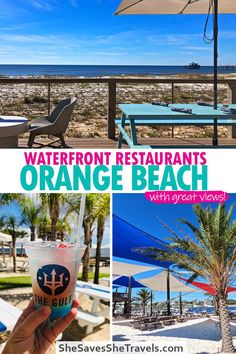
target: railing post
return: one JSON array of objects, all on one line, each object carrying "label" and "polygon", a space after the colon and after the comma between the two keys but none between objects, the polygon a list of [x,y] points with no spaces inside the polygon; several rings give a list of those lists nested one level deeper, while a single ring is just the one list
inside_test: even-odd
[{"label": "railing post", "polygon": [[[171,103],[174,104],[174,83],[172,83],[171,86]],[[171,135],[173,139],[174,137],[174,126],[172,126],[171,129]]]},{"label": "railing post", "polygon": [[116,82],[112,81],[108,83],[108,112],[107,131],[107,135],[109,139],[115,139],[115,127],[116,107]]},{"label": "railing post", "polygon": [[50,115],[51,111],[51,84],[49,81],[48,86],[48,115]]},{"label": "railing post", "polygon": [[[227,93],[228,99],[228,103],[236,104],[236,83],[230,83],[229,85],[228,83]],[[236,126],[230,126],[232,127],[228,127],[228,137],[231,138],[236,138]]]},{"label": "railing post", "polygon": [[171,86],[171,103],[174,104],[174,83],[172,83]]}]

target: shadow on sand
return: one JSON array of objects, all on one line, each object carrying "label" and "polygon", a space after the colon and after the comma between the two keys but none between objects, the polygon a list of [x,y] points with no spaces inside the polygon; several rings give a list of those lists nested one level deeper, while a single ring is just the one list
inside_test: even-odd
[{"label": "shadow on sand", "polygon": [[[191,324],[191,321],[188,321],[185,326],[181,326],[180,328],[175,328],[163,329],[156,332],[145,333],[145,337],[169,337],[195,339],[213,341],[220,341],[221,337],[219,323],[210,319],[196,324]],[[234,324],[231,328],[233,336],[236,336],[236,327]],[[136,336],[142,336],[141,333]],[[206,354],[204,353],[197,353],[200,354]]]},{"label": "shadow on sand", "polygon": [[121,341],[130,341],[129,338],[128,338],[124,335],[113,335],[112,340],[116,342]]}]

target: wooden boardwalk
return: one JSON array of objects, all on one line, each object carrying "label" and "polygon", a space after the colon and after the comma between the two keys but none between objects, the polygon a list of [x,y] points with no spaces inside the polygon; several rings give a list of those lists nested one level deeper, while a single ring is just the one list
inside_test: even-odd
[{"label": "wooden boardwalk", "polygon": [[[177,148],[188,148],[192,147],[196,148],[207,147],[212,147],[212,138],[192,138],[188,139],[178,138],[146,138],[144,139],[140,139],[140,144],[147,145],[151,145],[152,147]],[[67,138],[66,142],[70,148],[82,149],[115,149],[117,146],[117,141],[115,140],[103,138]],[[219,148],[236,148],[236,139],[228,138],[219,139]],[[27,148],[27,139],[19,139],[19,148]],[[44,143],[49,142],[48,138],[39,140],[39,141]],[[123,144],[122,148],[128,148],[128,145]]]}]

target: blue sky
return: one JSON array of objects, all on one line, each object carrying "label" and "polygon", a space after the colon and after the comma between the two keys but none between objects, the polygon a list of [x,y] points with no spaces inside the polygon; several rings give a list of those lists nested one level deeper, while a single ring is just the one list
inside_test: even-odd
[{"label": "blue sky", "polygon": [[[196,225],[196,219],[192,211],[193,204],[159,205],[148,201],[143,194],[114,194],[113,199],[113,213],[117,216],[128,222],[138,228],[164,241],[168,242],[167,238],[171,234],[162,226],[157,217],[159,217],[175,231],[179,234],[179,232],[176,226],[178,218],[184,218]],[[188,294],[185,298],[190,301],[197,299],[202,299],[206,298],[203,292]],[[236,194],[231,194],[226,204],[228,208],[231,204],[235,204],[235,207],[233,215],[233,219],[236,220]],[[166,296],[164,292],[156,292],[155,299],[164,300]],[[228,298],[236,299],[236,293],[231,293]],[[183,229],[191,235],[190,231],[188,227],[183,227]],[[211,203],[212,208],[217,207],[217,203]],[[179,295],[172,292],[172,297]],[[141,277],[135,277],[138,278],[144,278],[143,274]],[[184,276],[186,279],[187,275],[185,272]],[[148,273],[145,273],[145,278],[146,276]],[[136,290],[134,290],[135,295]]]},{"label": "blue sky", "polygon": [[[192,211],[193,205],[191,204],[180,204],[174,205],[164,204],[160,205],[153,203],[146,199],[144,195],[140,193],[141,194],[114,194],[113,199],[113,213],[119,217],[140,229],[164,241],[168,241],[165,239],[170,235],[164,227],[160,223],[157,217],[159,217],[176,231],[178,231],[176,224],[178,218],[184,218],[196,224],[196,219]],[[233,215],[233,218],[236,219],[236,194],[230,194],[230,197],[226,203],[227,207],[228,206],[235,202],[235,207]],[[218,203],[211,203],[211,207],[217,207]],[[189,231],[187,227],[183,229]],[[208,203],[203,205],[208,205]]]},{"label": "blue sky", "polygon": [[[0,64],[68,64],[115,65],[119,64],[130,65],[177,65],[186,64],[193,60],[199,62],[203,65],[212,65],[212,45],[206,45],[202,40],[205,16],[112,16],[121,0],[10,0],[0,0]],[[236,64],[236,44],[235,15],[222,15],[219,20],[220,28],[219,51],[219,65]]]}]

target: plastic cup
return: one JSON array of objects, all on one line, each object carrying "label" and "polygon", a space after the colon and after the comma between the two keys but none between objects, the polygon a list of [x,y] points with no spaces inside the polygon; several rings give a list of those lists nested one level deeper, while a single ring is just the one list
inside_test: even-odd
[{"label": "plastic cup", "polygon": [[29,266],[32,279],[33,297],[37,308],[44,306],[49,306],[51,310],[50,320],[54,320],[66,316],[72,307],[76,284],[80,263],[86,247],[84,246],[81,247],[76,244],[69,244],[65,246],[61,245],[56,242],[29,242],[25,244],[25,250],[29,260]]}]

